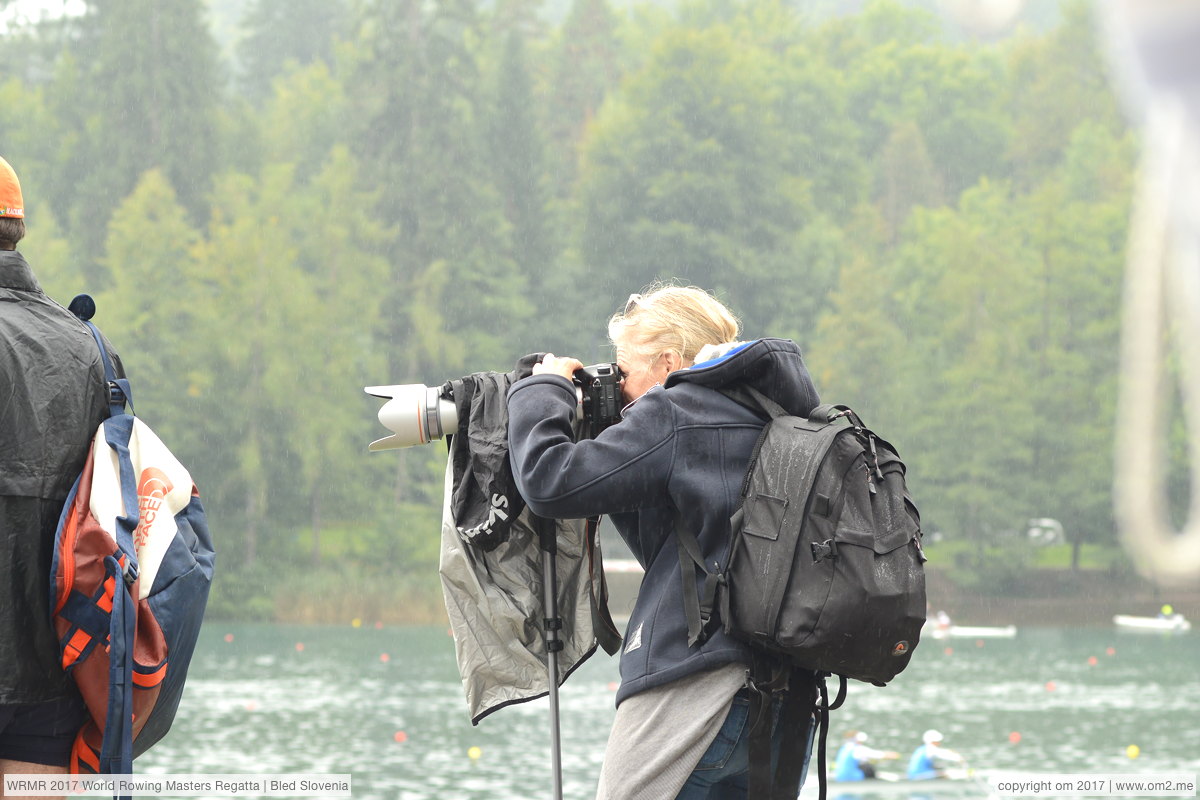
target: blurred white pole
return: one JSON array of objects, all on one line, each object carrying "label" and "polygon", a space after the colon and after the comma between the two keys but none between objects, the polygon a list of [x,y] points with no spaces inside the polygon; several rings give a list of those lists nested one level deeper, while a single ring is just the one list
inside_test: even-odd
[{"label": "blurred white pole", "polygon": [[[1114,493],[1115,510],[1124,543],[1139,569],[1148,576],[1169,583],[1200,575],[1200,352],[1200,291],[1195,233],[1177,232],[1173,223],[1174,201],[1191,195],[1193,204],[1200,175],[1184,108],[1162,101],[1148,111],[1142,176],[1131,228],[1125,288]],[[1165,377],[1169,346],[1173,341],[1179,354],[1181,408],[1187,428],[1191,466],[1191,502],[1189,520],[1179,532],[1169,519],[1166,483],[1169,432],[1167,419],[1169,384]]]},{"label": "blurred white pole", "polygon": [[[1143,157],[1129,240],[1124,299],[1114,478],[1114,510],[1123,542],[1139,570],[1145,575],[1167,585],[1200,576],[1200,124],[1191,107],[1199,79],[1187,65],[1200,46],[1200,8],[1196,4],[1114,0],[1109,5],[1109,31],[1118,81],[1143,121]],[[1167,491],[1170,391],[1167,368],[1172,345],[1178,357],[1180,407],[1187,433],[1191,480],[1189,516],[1181,531],[1170,520]]]}]

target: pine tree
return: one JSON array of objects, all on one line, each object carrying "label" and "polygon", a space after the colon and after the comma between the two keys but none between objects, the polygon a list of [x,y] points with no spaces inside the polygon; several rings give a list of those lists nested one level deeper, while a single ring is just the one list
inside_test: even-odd
[{"label": "pine tree", "polygon": [[238,82],[244,93],[253,100],[261,101],[270,95],[273,80],[284,73],[289,65],[303,67],[318,61],[333,65],[335,42],[350,30],[349,4],[344,0],[253,0],[242,20],[244,33],[236,48],[239,63]]},{"label": "pine tree", "polygon": [[217,150],[217,109],[222,81],[217,62],[216,47],[204,18],[201,0],[177,0],[167,3],[150,0],[90,0],[86,14],[81,17],[81,64],[87,65],[82,100],[87,110],[87,131],[82,133],[74,166],[81,178],[74,193],[70,214],[72,232],[86,258],[94,259],[102,246],[107,220],[147,170],[160,169],[193,219],[201,222],[207,210],[207,196]]},{"label": "pine tree", "polygon": [[524,36],[519,30],[511,30],[503,38],[503,52],[497,70],[488,127],[490,159],[506,217],[512,232],[511,258],[524,273],[535,280],[547,272],[555,249],[548,214],[549,197],[545,171],[545,154],[532,85],[527,64]]},{"label": "pine tree", "polygon": [[363,161],[373,165],[368,181],[378,192],[377,217],[394,226],[395,234],[384,251],[393,268],[386,291],[390,327],[385,341],[410,343],[407,347],[390,347],[389,373],[397,379],[433,380],[427,376],[454,376],[462,370],[508,368],[513,358],[510,342],[497,341],[493,334],[499,324],[516,331],[530,312],[525,282],[506,253],[510,235],[484,154],[482,86],[475,53],[468,44],[478,32],[478,12],[469,0],[426,6],[417,0],[364,3],[353,48],[345,48],[339,70],[349,94],[352,147]]},{"label": "pine tree", "polygon": [[570,11],[563,25],[552,55],[551,76],[548,88],[550,95],[549,139],[556,173],[555,184],[557,196],[565,198],[571,194],[577,177],[579,150],[588,128],[608,94],[617,87],[621,76],[616,17],[607,0],[572,0]]}]

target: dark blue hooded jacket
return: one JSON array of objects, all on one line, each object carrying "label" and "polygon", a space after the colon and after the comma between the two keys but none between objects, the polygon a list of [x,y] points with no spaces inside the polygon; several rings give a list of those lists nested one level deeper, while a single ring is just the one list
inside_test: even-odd
[{"label": "dark blue hooded jacket", "polygon": [[737,502],[754,444],[766,420],[717,391],[718,387],[749,384],[777,402],[790,414],[805,416],[820,402],[797,345],[788,340],[764,339],[741,345],[720,358],[669,374],[665,387],[654,387],[628,408],[622,420],[591,440],[573,441],[571,425],[577,406],[574,386],[559,375],[536,375],[516,382],[508,392],[510,460],[519,490],[535,514],[561,519],[607,514],[646,572],[626,631],[617,703],[638,692],[705,670],[735,662],[750,663],[750,650],[720,631],[703,643],[689,648],[679,558],[674,532],[677,518],[696,533],[707,562],[716,561],[723,570],[728,554],[729,519]]}]

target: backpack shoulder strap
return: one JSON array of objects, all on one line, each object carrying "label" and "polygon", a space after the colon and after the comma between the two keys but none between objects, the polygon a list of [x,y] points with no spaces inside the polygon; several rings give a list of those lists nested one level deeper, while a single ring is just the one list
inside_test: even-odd
[{"label": "backpack shoulder strap", "polygon": [[[705,563],[700,546],[695,534],[685,528],[681,514],[677,515],[675,527],[681,574],[685,615],[687,621],[689,646],[706,641],[720,622],[714,612],[718,590],[726,582],[718,564],[709,565]],[[769,418],[754,446],[737,507],[731,518],[731,529],[736,532],[741,529],[742,511],[741,504],[744,499],[746,485],[770,428],[769,420],[788,415],[784,409],[761,392],[748,385],[740,384],[716,390],[756,413],[765,413]],[[697,590],[695,567],[698,567],[706,574],[702,596]]]},{"label": "backpack shoulder strap", "polygon": [[[683,591],[684,610],[688,628],[688,645],[693,646],[707,640],[716,628],[719,619],[713,613],[718,589],[724,582],[724,576],[719,570],[719,565],[714,564],[712,569],[705,563],[698,541],[694,533],[685,528],[681,515],[676,517],[676,534]],[[703,587],[703,596],[698,595],[695,566],[703,570],[706,576]]]},{"label": "backpack shoulder strap", "polygon": [[759,413],[765,413],[770,419],[788,415],[785,409],[760,391],[747,384],[738,384],[733,386],[721,387],[718,391],[754,412]]},{"label": "backpack shoulder strap", "polygon": [[108,392],[109,417],[118,416],[124,413],[124,407],[128,405],[130,413],[133,414],[133,404],[130,386],[127,378],[117,376],[113,362],[98,328],[91,321],[96,309],[94,301],[88,294],[81,294],[72,299],[68,309],[89,328],[101,355],[105,376],[106,387]]},{"label": "backpack shoulder strap", "polygon": [[[91,319],[95,311],[95,302],[87,295],[78,295],[68,307],[88,328],[99,349],[103,365],[108,396],[109,420],[103,427],[106,441],[118,455],[120,485],[126,514],[116,520],[115,537],[119,552],[105,558],[105,568],[114,584],[113,605],[110,618],[108,643],[110,663],[109,705],[102,736],[100,770],[112,774],[130,774],[133,768],[133,654],[136,636],[136,600],[131,594],[137,585],[138,569],[137,551],[133,541],[133,533],[139,522],[139,509],[129,445],[133,422],[131,393],[128,380],[118,376],[102,335]],[[125,412],[126,403],[130,410],[129,416]]]},{"label": "backpack shoulder strap", "polygon": [[[698,541],[694,533],[684,527],[682,515],[677,514],[675,527],[681,572],[685,616],[687,621],[689,646],[706,641],[720,622],[714,612],[717,593],[726,581],[718,563],[714,563],[711,569],[705,561]],[[738,504],[730,519],[731,531],[740,531],[743,516],[742,503],[744,499],[747,484],[770,428],[769,423],[763,427],[754,446],[738,500]],[[697,590],[695,566],[699,567],[706,575],[701,597]],[[783,409],[750,387],[737,387],[751,390],[784,414]],[[723,393],[740,402],[738,398],[722,389]],[[748,393],[742,396],[757,400]]]}]

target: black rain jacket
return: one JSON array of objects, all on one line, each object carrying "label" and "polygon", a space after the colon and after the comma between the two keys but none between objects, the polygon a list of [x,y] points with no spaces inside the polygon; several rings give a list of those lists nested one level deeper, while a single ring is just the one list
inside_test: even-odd
[{"label": "black rain jacket", "polygon": [[53,540],[64,501],[84,464],[95,431],[108,412],[103,367],[99,352],[89,329],[70,312],[44,294],[25,259],[17,251],[0,251],[0,572],[0,704],[34,703],[62,698],[75,690],[60,665],[59,647],[50,621],[49,576]]}]

